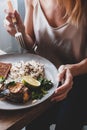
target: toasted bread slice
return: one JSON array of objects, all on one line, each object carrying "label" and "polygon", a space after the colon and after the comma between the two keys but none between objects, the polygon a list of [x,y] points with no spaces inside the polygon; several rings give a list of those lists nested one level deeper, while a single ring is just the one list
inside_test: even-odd
[{"label": "toasted bread slice", "polygon": [[4,77],[5,78],[6,78],[9,72],[12,65],[11,63],[6,63],[0,62],[0,76]]}]

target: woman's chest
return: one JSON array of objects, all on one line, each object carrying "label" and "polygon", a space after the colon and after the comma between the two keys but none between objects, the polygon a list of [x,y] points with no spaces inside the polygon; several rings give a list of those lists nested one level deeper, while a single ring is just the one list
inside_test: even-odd
[{"label": "woman's chest", "polygon": [[40,1],[40,6],[44,15],[46,18],[50,26],[54,27],[58,27],[62,25],[66,22],[66,18],[65,20],[63,17],[65,13],[65,11],[60,9],[60,8],[57,3],[51,0],[51,2],[47,2],[46,0],[46,2]]},{"label": "woman's chest", "polygon": [[[52,27],[49,23],[47,18],[44,13],[40,5],[38,3],[38,7],[37,5],[34,12],[34,25],[33,23],[34,27],[34,29],[37,45],[38,43],[38,52],[44,56],[45,54],[45,57],[50,57],[50,60],[53,56],[56,57],[59,55],[61,55],[64,59],[68,59],[72,60],[72,58],[79,59],[80,55],[81,55],[82,37],[82,32],[80,28],[78,30],[75,26],[68,24],[70,23],[66,23],[59,27]],[[51,17],[51,15],[48,16]]]},{"label": "woman's chest", "polygon": [[50,28],[50,27],[45,24],[44,23],[41,29],[39,26],[36,32],[36,41],[38,44],[38,49],[39,53],[46,57],[50,57],[51,60],[52,57],[56,57],[54,59],[60,55],[63,58],[71,61],[77,59],[79,59],[81,55],[81,48],[82,40],[81,31],[76,29],[71,26],[67,25],[69,24],[64,25],[64,27],[57,29]]}]

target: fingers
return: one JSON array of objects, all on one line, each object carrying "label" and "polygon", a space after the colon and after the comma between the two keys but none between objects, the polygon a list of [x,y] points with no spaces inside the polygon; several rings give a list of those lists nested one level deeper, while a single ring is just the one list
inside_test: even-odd
[{"label": "fingers", "polygon": [[64,71],[58,73],[58,81],[62,81],[63,80],[65,76],[64,76],[66,72],[66,70],[62,70]]},{"label": "fingers", "polygon": [[15,28],[12,22],[9,22],[9,21],[5,19],[4,22],[4,27],[6,28],[7,32],[14,36],[16,32]]},{"label": "fingers", "polygon": [[12,15],[11,17],[12,13],[7,10],[5,10],[6,16],[5,17],[4,24],[9,25],[11,22],[12,24]]},{"label": "fingers", "polygon": [[16,34],[15,33],[14,23],[13,25],[12,21],[13,13],[11,12],[7,9],[3,11],[6,13],[4,14],[6,14],[4,22],[4,27],[6,28],[7,32],[11,34],[12,35]]},{"label": "fingers", "polygon": [[5,26],[7,31],[10,35],[15,36],[16,32],[16,30],[12,27],[10,28],[9,26]]},{"label": "fingers", "polygon": [[65,69],[65,65],[61,65],[58,69],[59,74],[60,73]]},{"label": "fingers", "polygon": [[15,9],[14,14],[15,18],[16,16],[17,24],[22,24],[22,21],[20,15],[19,14]]},{"label": "fingers", "polygon": [[64,83],[59,87],[56,89],[55,94],[58,94],[59,95],[65,92],[68,92],[72,87],[73,83],[73,79],[72,74],[71,74],[69,69],[67,69],[66,72]]},{"label": "fingers", "polygon": [[67,97],[68,92],[71,90],[73,83],[73,79],[72,74],[71,74],[69,69],[67,69],[65,75],[65,80],[63,84],[55,90],[54,94],[52,98],[52,101],[58,101],[62,100]]},{"label": "fingers", "polygon": [[12,17],[16,17],[15,16],[14,12],[12,12],[7,9],[4,10],[4,11],[6,15],[6,19],[9,20],[9,18],[12,19]]},{"label": "fingers", "polygon": [[63,78],[64,80],[64,75],[66,71],[66,70],[64,65],[61,65],[58,69],[58,81],[62,81]]},{"label": "fingers", "polygon": [[6,28],[7,32],[14,36],[15,36],[16,30],[13,22],[12,19],[13,18],[15,17],[17,21],[18,30],[22,30],[19,28],[21,28],[21,24],[22,24],[20,17],[20,16],[16,10],[13,11],[15,12],[11,12],[7,9],[5,10],[4,10],[6,14],[4,22],[4,27]]},{"label": "fingers", "polygon": [[67,69],[66,74],[65,81],[66,85],[68,83],[69,84],[73,79],[73,77],[69,69]]},{"label": "fingers", "polygon": [[21,31],[23,35],[25,31],[25,27],[23,22],[19,13],[15,10],[14,13],[17,23],[17,28],[20,33]]},{"label": "fingers", "polygon": [[[6,8],[5,13],[6,13],[6,17],[4,18],[9,21],[10,23],[13,23],[13,21],[12,20],[14,17],[15,19],[19,19],[19,17],[18,18],[19,15],[15,9],[14,12],[11,12],[8,10]],[[16,16],[16,15],[18,15]],[[17,17],[17,18],[16,18]]]},{"label": "fingers", "polygon": [[57,101],[55,102],[61,101],[67,97],[67,93],[64,93],[58,96],[54,96],[51,100],[52,101]]}]

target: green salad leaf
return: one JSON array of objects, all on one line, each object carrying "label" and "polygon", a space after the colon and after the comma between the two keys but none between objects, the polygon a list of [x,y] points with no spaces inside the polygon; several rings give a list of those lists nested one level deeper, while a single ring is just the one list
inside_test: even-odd
[{"label": "green salad leaf", "polygon": [[31,94],[31,98],[34,99],[41,99],[44,95],[48,93],[48,90],[52,88],[53,87],[53,83],[51,82],[52,81],[45,78],[41,78],[43,77],[39,78],[38,80],[41,84],[39,88],[34,90],[32,90]]}]

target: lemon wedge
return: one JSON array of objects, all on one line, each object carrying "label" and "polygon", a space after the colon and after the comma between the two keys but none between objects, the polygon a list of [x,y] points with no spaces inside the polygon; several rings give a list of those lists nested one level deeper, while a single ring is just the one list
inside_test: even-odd
[{"label": "lemon wedge", "polygon": [[24,76],[22,79],[23,83],[26,84],[26,83],[34,87],[38,87],[42,84],[40,82],[29,75],[28,76]]}]

